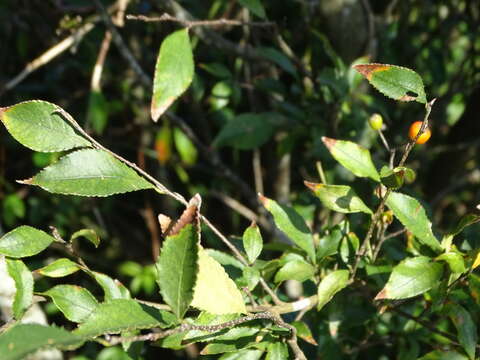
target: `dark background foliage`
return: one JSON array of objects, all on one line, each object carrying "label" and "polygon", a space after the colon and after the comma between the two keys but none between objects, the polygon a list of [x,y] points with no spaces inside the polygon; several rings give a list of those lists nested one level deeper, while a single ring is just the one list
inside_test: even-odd
[{"label": "dark background foliage", "polygon": [[[356,141],[371,149],[377,164],[388,163],[388,155],[377,136],[368,126],[367,119],[374,112],[382,113],[386,123],[385,135],[393,147],[405,144],[409,125],[424,116],[421,104],[399,103],[387,99],[354,76],[350,66],[354,61],[396,64],[414,69],[424,80],[429,99],[438,98],[431,116],[433,135],[429,143],[416,148],[408,163],[417,173],[417,179],[406,191],[423,200],[437,229],[447,232],[463,214],[473,211],[480,202],[478,161],[480,97],[480,6],[477,0],[424,1],[342,0],[263,0],[267,16],[275,27],[214,27],[202,35],[192,30],[196,71],[195,83],[174,106],[173,111],[182,120],[167,115],[156,124],[149,119],[150,89],[144,85],[114,43],[108,52],[102,77],[101,102],[92,104],[91,76],[105,32],[105,25],[98,20],[93,30],[66,52],[34,71],[12,89],[4,87],[34,59],[72,33],[97,13],[96,5],[86,0],[1,0],[0,8],[0,107],[31,99],[42,99],[58,104],[69,112],[105,146],[138,163],[171,189],[188,197],[199,191],[204,198],[203,211],[225,234],[240,235],[250,221],[227,206],[227,197],[235,199],[257,213],[261,212],[255,195],[258,190],[277,200],[293,203],[317,230],[327,227],[328,212],[315,207],[317,203],[303,185],[303,180],[318,181],[316,162],[321,161],[330,183],[345,183],[352,180],[330,157],[319,138],[325,136]],[[2,233],[24,223],[46,230],[53,224],[65,237],[81,228],[93,228],[101,235],[102,244],[98,250],[81,243],[80,252],[89,266],[123,280],[137,296],[159,301],[151,265],[160,240],[155,217],[160,212],[176,216],[182,208],[170,199],[141,192],[105,198],[77,198],[49,194],[39,189],[16,184],[14,180],[28,178],[59,155],[34,153],[18,145],[2,127],[0,131],[0,192]],[[410,337],[399,337],[391,330],[402,326],[380,318],[375,326],[385,326],[385,336],[369,339],[368,326],[359,326],[376,310],[364,299],[338,299],[332,307],[344,310],[347,302],[359,303],[341,316],[353,320],[343,323],[341,342],[322,336],[329,331],[326,318],[314,319],[319,326],[312,326],[324,358],[335,358],[339,349],[347,359],[354,353],[363,359],[392,358],[409,346]],[[164,13],[179,16],[177,3],[197,19],[224,18],[257,21],[264,21],[250,14],[235,0],[205,0],[163,1],[131,0],[126,13],[154,16]],[[228,145],[215,148],[212,144],[223,125],[239,114],[272,112],[274,126],[267,142],[253,151],[238,150]],[[172,22],[150,23],[128,20],[119,31],[144,71],[151,77],[161,40],[180,26]],[[182,122],[190,126],[201,145],[196,159],[193,150],[187,150],[193,160],[171,145],[171,155],[159,161],[159,139],[168,127],[184,129]],[[361,181],[356,185],[364,199],[375,202],[370,185]],[[474,226],[465,235],[465,248],[476,246],[472,235],[480,229]],[[254,168],[258,158],[260,162],[263,190],[255,183]],[[92,110],[107,120],[104,130],[98,132]],[[351,220],[359,237],[363,236],[367,225],[355,221],[355,215]],[[204,235],[211,247],[222,248],[208,232]],[[94,344],[78,352],[94,357]],[[264,230],[273,242],[275,233],[267,226]],[[60,250],[52,249],[46,256],[56,256]],[[41,259],[29,265],[34,268],[42,265]],[[52,318],[61,324],[62,316]],[[107,7],[115,1],[103,1]],[[177,353],[178,359],[188,355]],[[311,356],[317,351],[309,348]]]}]

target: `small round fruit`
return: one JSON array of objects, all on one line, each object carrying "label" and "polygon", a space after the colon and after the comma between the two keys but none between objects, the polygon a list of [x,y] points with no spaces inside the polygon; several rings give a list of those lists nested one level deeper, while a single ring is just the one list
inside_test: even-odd
[{"label": "small round fruit", "polygon": [[382,128],[383,124],[383,119],[381,115],[377,113],[374,113],[369,119],[369,123],[372,129],[375,130],[379,130]]},{"label": "small round fruit", "polygon": [[[414,140],[419,132],[422,125],[422,121],[416,121],[410,126],[409,133],[409,139]],[[427,127],[424,132],[420,135],[416,142],[418,144],[423,144],[427,142],[430,139],[431,135],[431,130]]]}]

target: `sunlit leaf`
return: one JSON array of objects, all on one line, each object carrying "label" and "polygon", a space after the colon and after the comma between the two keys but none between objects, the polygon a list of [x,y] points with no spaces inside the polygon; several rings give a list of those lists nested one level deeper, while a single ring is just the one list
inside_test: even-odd
[{"label": "sunlit leaf", "polygon": [[21,319],[24,314],[32,304],[33,294],[33,285],[34,283],[32,274],[24,263],[20,260],[14,260],[6,258],[7,272],[14,281],[16,290],[13,302],[13,312],[15,319]]},{"label": "sunlit leaf", "polygon": [[37,254],[45,249],[55,240],[53,237],[42,231],[29,226],[20,226],[11,231],[0,238],[0,254],[15,258],[28,257]]},{"label": "sunlit leaf", "polygon": [[318,287],[317,293],[318,297],[317,309],[319,310],[333,298],[333,296],[347,286],[349,274],[348,270],[337,270],[330,273],[322,279]]},{"label": "sunlit leaf", "polygon": [[81,229],[72,234],[70,238],[70,242],[80,237],[82,237],[86,239],[93,244],[96,248],[98,247],[100,243],[100,239],[97,233],[92,229]]},{"label": "sunlit leaf", "polygon": [[278,283],[287,280],[296,280],[301,282],[305,281],[310,278],[315,274],[315,268],[310,264],[303,260],[298,259],[298,260],[289,261],[279,269],[275,276],[274,282]]},{"label": "sunlit leaf", "polygon": [[72,274],[81,269],[81,267],[76,263],[66,258],[60,258],[49,264],[35,271],[44,276],[55,278],[62,277]]},{"label": "sunlit leaf", "polygon": [[471,360],[475,360],[476,347],[478,339],[477,331],[477,327],[469,311],[457,304],[449,303],[445,309],[455,326],[457,330],[458,335],[458,339],[460,343]]},{"label": "sunlit leaf", "polygon": [[263,242],[260,231],[258,227],[255,223],[252,223],[245,231],[243,235],[243,245],[249,261],[251,263],[255,262],[255,261],[260,254],[262,250],[263,246]]}]

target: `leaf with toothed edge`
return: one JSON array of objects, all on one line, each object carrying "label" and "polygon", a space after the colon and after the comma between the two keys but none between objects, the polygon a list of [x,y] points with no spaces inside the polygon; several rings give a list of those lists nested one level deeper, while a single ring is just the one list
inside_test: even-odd
[{"label": "leaf with toothed edge", "polygon": [[132,169],[108,153],[102,150],[90,149],[86,149],[73,152],[64,156],[57,162],[45,168],[32,178],[18,182],[25,184],[32,185],[36,185],[50,192],[69,195],[90,196],[107,196],[115,194],[153,188],[152,184],[140,176]]},{"label": "leaf with toothed edge", "polygon": [[162,42],[157,62],[155,68],[155,74],[153,84],[153,92],[151,106],[151,116],[155,123],[168,108],[190,85],[193,79],[194,73],[194,60],[187,28],[177,31],[170,35]]},{"label": "leaf with toothed edge", "polygon": [[36,100],[23,102],[4,108],[0,108],[0,119],[5,126],[8,132],[19,142],[23,145],[33,150],[41,152],[58,152],[91,145],[89,141],[82,137],[76,134],[72,127],[62,116],[58,111],[62,109],[55,104],[44,101]]},{"label": "leaf with toothed edge", "polygon": [[422,103],[426,103],[426,96],[422,79],[415,71],[404,67],[393,65],[372,63],[370,64],[359,64],[352,67],[361,74],[378,90],[386,96],[395,100],[404,101],[416,101]]},{"label": "leaf with toothed edge", "polygon": [[56,239],[42,231],[29,226],[23,225],[9,232],[0,238],[0,254],[10,257],[19,258],[36,255],[48,247]]}]

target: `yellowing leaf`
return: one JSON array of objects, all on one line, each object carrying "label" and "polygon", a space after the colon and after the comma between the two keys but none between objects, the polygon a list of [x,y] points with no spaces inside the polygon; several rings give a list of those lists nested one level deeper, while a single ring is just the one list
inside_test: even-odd
[{"label": "yellowing leaf", "polygon": [[480,264],[480,252],[478,252],[472,265],[471,268],[473,270],[479,266]]},{"label": "yellowing leaf", "polygon": [[195,287],[193,300],[191,306],[204,310],[210,313],[219,315],[223,314],[240,313],[246,313],[246,310],[242,295],[233,281],[229,277],[222,266],[218,262],[208,255],[206,251],[200,247],[199,252],[199,270]]}]

